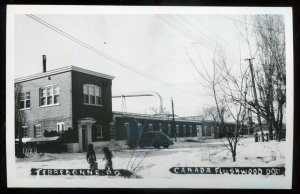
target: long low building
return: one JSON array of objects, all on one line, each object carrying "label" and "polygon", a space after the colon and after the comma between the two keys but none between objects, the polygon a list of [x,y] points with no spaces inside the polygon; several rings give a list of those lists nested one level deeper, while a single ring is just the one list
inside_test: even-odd
[{"label": "long low building", "polygon": [[[105,142],[113,140],[118,141],[122,141],[132,138],[136,138],[141,130],[144,131],[159,130],[164,132],[170,137],[177,137],[212,138],[218,138],[222,133],[218,128],[215,122],[189,118],[175,118],[175,123],[174,130],[172,130],[172,119],[164,115],[151,115],[115,112],[112,111],[112,99],[111,88],[114,77],[96,72],[72,66],[46,71],[46,61],[44,56],[43,67],[43,72],[36,74],[16,79],[15,82],[16,104],[16,120],[15,139],[22,137],[26,139],[26,143],[31,143],[42,142],[43,138],[52,137],[58,137],[65,150],[69,152],[81,152],[86,151],[88,144],[92,143],[96,145]],[[228,123],[229,131],[235,125]]]}]

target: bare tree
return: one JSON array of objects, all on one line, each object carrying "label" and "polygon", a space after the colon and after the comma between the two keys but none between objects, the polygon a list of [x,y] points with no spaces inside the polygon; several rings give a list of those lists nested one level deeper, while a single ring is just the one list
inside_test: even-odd
[{"label": "bare tree", "polygon": [[[213,109],[209,110],[209,114],[219,123],[220,130],[224,132],[228,144],[223,143],[230,152],[231,152],[233,161],[234,163],[236,161],[236,157],[237,149],[238,142],[242,137],[241,133],[244,126],[244,122],[246,119],[246,105],[245,101],[247,94],[248,87],[247,84],[247,75],[246,71],[243,71],[240,63],[240,75],[236,76],[231,72],[230,68],[227,64],[226,57],[222,49],[220,47],[217,51],[217,45],[216,45],[213,58],[211,62],[213,69],[212,73],[210,75],[207,70],[203,64],[201,64],[203,68],[203,73],[198,69],[187,49],[187,54],[191,63],[199,74],[203,81],[202,83],[204,87],[208,88],[212,92],[215,104],[216,105]],[[224,114],[225,112],[229,114],[231,118],[235,121],[235,127],[233,132],[229,132],[226,127],[225,117]]]},{"label": "bare tree", "polygon": [[277,139],[281,140],[282,129],[282,125],[286,100],[286,71],[285,69],[286,65],[284,21],[283,16],[277,15],[259,15],[254,17],[255,26],[254,31],[256,39],[256,44],[258,51],[259,59],[258,63],[259,67],[256,72],[258,78],[257,83],[259,90],[263,113],[264,117],[269,124],[269,135],[273,134],[273,126],[277,135]]},{"label": "bare tree", "polygon": [[21,158],[25,157],[25,154],[23,148],[23,144],[22,140],[23,134],[23,128],[21,128],[25,125],[26,121],[26,116],[24,112],[25,111],[20,110],[21,108],[21,99],[23,94],[22,93],[22,86],[19,84],[15,84],[15,138],[19,140],[16,149],[16,156]]},{"label": "bare tree", "polygon": [[[259,55],[256,58],[255,75],[256,79],[254,83],[258,86],[259,102],[258,106],[250,100],[246,103],[254,108],[251,110],[258,116],[262,116],[268,124],[270,139],[273,139],[273,129],[275,129],[277,140],[281,140],[282,129],[286,99],[286,71],[285,69],[286,65],[284,20],[283,16],[277,15],[257,15],[252,18],[252,29],[255,40],[255,46],[256,51],[254,55]],[[245,31],[243,36],[249,47],[249,52],[252,59],[252,57],[249,38],[248,40],[249,27],[246,23],[246,18],[244,27]],[[258,107],[260,111],[255,111]]]}]

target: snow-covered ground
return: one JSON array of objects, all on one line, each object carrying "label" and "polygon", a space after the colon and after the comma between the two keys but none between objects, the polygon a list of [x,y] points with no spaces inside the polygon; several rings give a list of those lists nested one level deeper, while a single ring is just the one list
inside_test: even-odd
[{"label": "snow-covered ground", "polygon": [[[131,150],[127,149],[118,151],[113,151],[113,165],[115,169],[127,169],[134,172],[136,178],[171,178],[180,177],[180,175],[170,173],[169,169],[172,167],[234,167],[238,166],[243,167],[285,167],[285,141],[279,142],[275,141],[265,142],[259,142],[255,143],[253,138],[248,137],[241,140],[238,145],[236,162],[232,162],[231,154],[224,145],[227,140],[214,139],[210,139],[199,142],[192,141],[190,142],[176,142],[173,146],[168,149],[141,149]],[[37,154],[31,154],[28,158],[20,159],[16,159],[17,172],[17,176],[22,178],[31,177],[30,172],[30,168],[59,169],[87,169],[88,165],[85,158],[85,153],[67,153],[55,154],[45,153],[44,157]],[[102,158],[104,157],[102,151],[96,151],[99,168],[104,168],[105,162]],[[80,179],[84,177],[78,176],[64,176],[68,179],[71,178]],[[55,178],[55,176],[46,176],[41,178]],[[83,178],[92,178],[92,176]],[[100,178],[109,178],[105,176]]]}]

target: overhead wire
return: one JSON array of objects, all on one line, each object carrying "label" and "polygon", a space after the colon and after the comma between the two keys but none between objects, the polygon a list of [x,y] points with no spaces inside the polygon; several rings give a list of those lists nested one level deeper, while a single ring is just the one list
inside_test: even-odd
[{"label": "overhead wire", "polygon": [[[128,65],[117,59],[87,44],[75,37],[56,27],[42,19],[32,14],[26,14],[26,16],[27,16],[41,24],[61,35],[76,43],[105,58],[122,67],[134,72],[139,75],[145,78],[149,79],[158,83],[174,90],[182,94],[191,96],[187,94],[187,91],[183,91],[171,85],[164,82],[157,78],[151,76],[139,70]],[[198,102],[202,105],[204,103]],[[196,95],[201,95],[199,94],[193,94]]]},{"label": "overhead wire", "polygon": [[263,29],[268,30],[279,33],[283,33],[284,35],[284,32],[272,29],[269,29],[261,26],[255,25],[255,24],[244,21],[243,21],[236,19],[226,16],[218,14],[216,15],[225,19],[230,20],[241,23],[247,25],[254,26],[254,27]]}]

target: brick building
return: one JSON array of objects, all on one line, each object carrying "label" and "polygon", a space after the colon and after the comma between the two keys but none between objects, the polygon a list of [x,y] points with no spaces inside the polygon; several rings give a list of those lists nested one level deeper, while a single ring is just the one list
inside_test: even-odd
[{"label": "brick building", "polygon": [[25,123],[23,123],[23,137],[36,138],[51,136],[56,135],[61,138],[65,144],[67,151],[72,152],[84,151],[89,143],[102,141],[110,139],[110,127],[112,119],[112,109],[111,86],[114,77],[72,66],[49,71],[21,78],[15,80],[15,87],[18,87],[21,92],[19,103],[20,111],[24,111],[25,119]]}]

